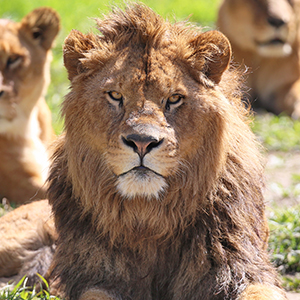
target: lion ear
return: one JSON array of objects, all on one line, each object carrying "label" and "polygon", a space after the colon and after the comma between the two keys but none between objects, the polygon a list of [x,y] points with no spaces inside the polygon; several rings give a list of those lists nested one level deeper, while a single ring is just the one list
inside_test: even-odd
[{"label": "lion ear", "polygon": [[41,7],[34,10],[25,16],[21,21],[21,25],[20,30],[24,32],[27,36],[30,41],[34,43],[39,43],[45,50],[49,50],[52,46],[52,44],[59,31],[60,27],[60,20],[58,15],[56,11],[51,8],[47,7]]},{"label": "lion ear", "polygon": [[92,49],[97,48],[96,43],[94,35],[90,34],[86,35],[76,30],[72,30],[68,36],[65,40],[64,44],[63,51],[64,64],[68,72],[68,77],[71,82],[73,80],[74,76],[78,75],[86,70],[81,61],[81,59],[86,58],[85,54],[89,52]]},{"label": "lion ear", "polygon": [[229,66],[230,61],[232,52],[230,43],[226,37],[219,31],[214,30],[212,31],[205,32],[199,35],[190,42],[190,44],[194,52],[192,56],[194,60],[193,67],[199,71],[203,74],[214,83],[217,84],[220,82],[223,73]]}]

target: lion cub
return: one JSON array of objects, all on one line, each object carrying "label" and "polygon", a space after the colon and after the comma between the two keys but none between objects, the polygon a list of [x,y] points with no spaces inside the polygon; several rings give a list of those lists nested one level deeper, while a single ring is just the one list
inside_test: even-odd
[{"label": "lion cub", "polygon": [[50,50],[54,39],[58,33],[60,24],[58,15],[52,8],[38,8],[28,14],[18,23],[4,19],[0,19],[0,157],[1,161],[0,168],[0,199],[4,197],[15,203],[23,203],[27,201],[44,197],[45,191],[44,183],[47,175],[48,163],[47,146],[54,136],[51,121],[51,113],[45,101],[44,96],[50,81],[50,64],[52,57]]}]

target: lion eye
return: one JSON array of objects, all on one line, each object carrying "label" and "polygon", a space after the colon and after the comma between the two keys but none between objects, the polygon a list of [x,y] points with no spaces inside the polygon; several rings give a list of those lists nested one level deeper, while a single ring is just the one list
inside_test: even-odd
[{"label": "lion eye", "polygon": [[166,109],[169,110],[170,110],[171,106],[176,107],[177,107],[181,104],[182,100],[184,97],[182,95],[178,94],[175,94],[171,96],[167,99],[166,105]]},{"label": "lion eye", "polygon": [[123,97],[121,93],[115,91],[112,91],[108,92],[108,94],[112,100],[117,101],[122,101],[123,99]]},{"label": "lion eye", "polygon": [[10,69],[14,69],[18,67],[21,64],[22,60],[22,56],[15,54],[17,55],[13,55],[8,58],[6,65],[6,67]]},{"label": "lion eye", "polygon": [[177,94],[174,94],[176,95],[171,95],[173,96],[169,97],[168,102],[171,104],[175,104],[179,102],[182,98],[182,96]]}]

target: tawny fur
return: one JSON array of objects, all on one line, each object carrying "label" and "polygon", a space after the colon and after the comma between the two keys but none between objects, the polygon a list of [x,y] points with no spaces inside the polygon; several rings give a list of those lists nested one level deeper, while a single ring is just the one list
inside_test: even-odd
[{"label": "tawny fur", "polygon": [[46,189],[44,185],[49,167],[48,156],[48,146],[55,136],[51,123],[51,114],[44,97],[50,81],[50,63],[52,59],[51,48],[53,41],[59,30],[59,18],[56,12],[49,8],[38,8],[27,15],[18,23],[7,20],[0,20],[0,157],[1,161],[0,168],[0,198],[6,197],[10,202],[23,203],[36,199],[44,198]]},{"label": "tawny fur", "polygon": [[257,143],[248,125],[248,112],[241,103],[239,86],[240,74],[230,67],[231,49],[227,37],[216,31],[202,33],[198,28],[182,23],[170,24],[142,4],[127,5],[125,11],[115,7],[112,13],[97,21],[100,35],[86,34],[73,30],[64,42],[64,60],[71,83],[71,89],[63,104],[63,115],[65,119],[65,132],[57,142],[49,177],[49,201],[52,206],[58,235],[57,247],[52,267],[52,277],[58,279],[67,299],[103,300],[114,299],[179,299],[183,300],[202,299],[272,299],[272,295],[278,295],[277,300],[286,299],[278,280],[276,272],[270,263],[267,251],[268,229],[264,213],[263,188],[263,170]]},{"label": "tawny fur", "polygon": [[232,46],[234,59],[239,63],[249,67],[249,74],[247,82],[249,89],[245,94],[245,98],[249,98],[252,105],[257,108],[262,108],[272,112],[278,114],[283,112],[296,118],[300,118],[300,60],[299,56],[300,44],[300,30],[299,25],[300,1],[276,0],[223,0],[220,6],[218,17],[217,26],[229,39]]},{"label": "tawny fur", "polygon": [[29,279],[28,284],[31,285],[38,280],[36,273],[45,276],[51,262],[55,247],[54,244],[56,238],[56,234],[54,226],[54,221],[51,214],[51,208],[47,200],[40,200],[29,204],[23,205],[2,217],[0,219],[0,285],[8,283],[10,281],[17,283],[23,276],[27,275]]}]

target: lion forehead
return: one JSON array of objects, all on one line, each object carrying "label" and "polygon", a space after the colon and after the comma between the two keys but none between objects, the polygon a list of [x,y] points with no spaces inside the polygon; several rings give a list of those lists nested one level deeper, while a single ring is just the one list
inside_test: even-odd
[{"label": "lion forehead", "polygon": [[[134,80],[136,84],[140,82],[147,81],[147,84],[154,81],[163,83],[166,86],[170,86],[170,83],[175,80],[179,76],[183,74],[183,64],[179,64],[175,61],[179,59],[179,54],[170,49],[162,48],[152,49],[147,53],[143,47],[129,47],[124,50],[113,53],[112,52],[110,61],[106,64],[100,63],[100,77],[104,77],[106,85],[112,84],[117,81],[120,82],[130,82],[133,87],[132,83]],[[89,66],[91,65],[95,66],[99,65],[99,59],[98,55],[102,55],[102,51],[95,50],[93,54],[84,59],[83,63]]]}]

